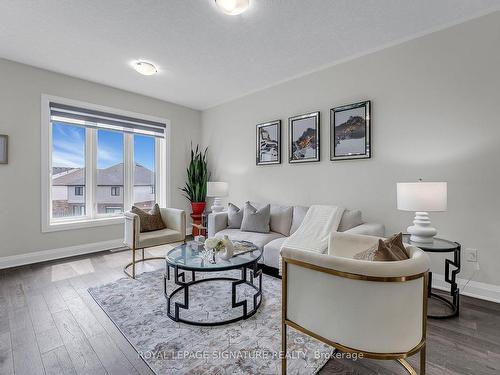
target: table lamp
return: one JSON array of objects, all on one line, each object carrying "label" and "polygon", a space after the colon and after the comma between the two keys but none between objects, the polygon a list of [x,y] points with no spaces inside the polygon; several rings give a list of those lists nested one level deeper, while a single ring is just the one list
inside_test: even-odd
[{"label": "table lamp", "polygon": [[221,197],[228,196],[228,183],[224,182],[207,182],[207,197],[211,197],[215,198],[213,204],[211,208],[212,212],[222,212],[223,208]]},{"label": "table lamp", "polygon": [[436,228],[432,227],[428,212],[438,212],[447,210],[447,182],[420,182],[408,183],[397,183],[397,209],[405,211],[415,211],[415,218],[412,226],[407,227],[407,231],[411,236],[410,241],[421,243],[432,243],[434,237],[437,233]]}]

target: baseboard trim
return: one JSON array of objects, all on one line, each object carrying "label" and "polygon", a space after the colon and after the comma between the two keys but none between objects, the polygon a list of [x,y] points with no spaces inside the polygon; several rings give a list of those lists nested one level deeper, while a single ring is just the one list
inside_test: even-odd
[{"label": "baseboard trim", "polygon": [[80,255],[123,247],[123,239],[112,240],[92,243],[54,249],[45,250],[3,257],[0,257],[0,269],[8,268],[47,261]]},{"label": "baseboard trim", "polygon": [[[458,286],[460,289],[460,294],[463,295],[479,299],[481,299],[493,302],[500,303],[500,286],[495,285],[471,280],[471,281],[464,279],[458,278],[457,281]],[[438,274],[433,273],[432,280],[433,288],[440,290],[450,291],[450,285],[444,281],[444,275]]]}]

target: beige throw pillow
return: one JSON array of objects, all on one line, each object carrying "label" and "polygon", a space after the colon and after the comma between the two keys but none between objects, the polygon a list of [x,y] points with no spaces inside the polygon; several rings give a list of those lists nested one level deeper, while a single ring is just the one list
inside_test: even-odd
[{"label": "beige throw pillow", "polygon": [[138,215],[140,220],[140,232],[147,232],[159,230],[166,228],[165,223],[163,222],[158,204],[154,204],[156,205],[149,211],[149,213],[135,206],[132,206],[131,212]]},{"label": "beige throw pillow", "polygon": [[397,261],[409,259],[409,255],[403,243],[402,238],[402,233],[399,233],[392,236],[384,241],[385,240],[380,239],[378,243],[370,248],[359,253],[355,254],[353,258],[358,260],[381,261]]}]

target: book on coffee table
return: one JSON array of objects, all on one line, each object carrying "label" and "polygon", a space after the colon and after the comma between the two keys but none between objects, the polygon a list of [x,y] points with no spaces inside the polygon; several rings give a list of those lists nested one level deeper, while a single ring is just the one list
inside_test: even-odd
[{"label": "book on coffee table", "polygon": [[246,241],[233,241],[234,248],[234,252],[233,256],[237,256],[240,255],[257,250],[258,249],[253,243]]}]

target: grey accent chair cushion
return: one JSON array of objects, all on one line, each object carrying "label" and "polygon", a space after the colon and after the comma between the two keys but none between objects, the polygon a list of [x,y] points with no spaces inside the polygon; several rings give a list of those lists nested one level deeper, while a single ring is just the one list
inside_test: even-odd
[{"label": "grey accent chair cushion", "polygon": [[244,210],[239,208],[235,205],[229,202],[228,207],[227,215],[228,223],[228,228],[233,229],[237,229],[241,227],[241,225],[243,218],[243,214]]},{"label": "grey accent chair cushion", "polygon": [[362,224],[363,224],[362,218],[362,214],[360,210],[345,210],[342,217],[338,228],[338,232],[343,232],[353,228]]},{"label": "grey accent chair cushion", "polygon": [[251,202],[246,202],[245,204],[242,223],[241,224],[241,231],[264,233],[268,233],[270,230],[270,206],[269,204],[259,209],[256,208],[249,203]]}]

